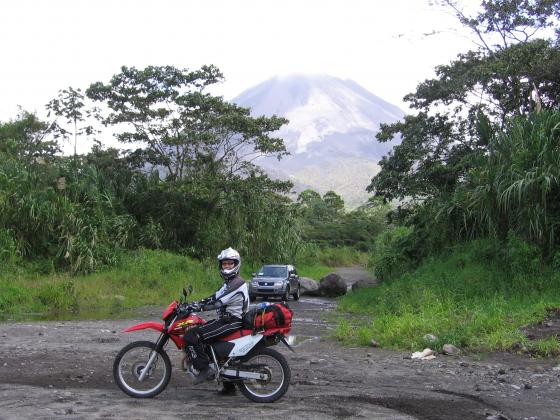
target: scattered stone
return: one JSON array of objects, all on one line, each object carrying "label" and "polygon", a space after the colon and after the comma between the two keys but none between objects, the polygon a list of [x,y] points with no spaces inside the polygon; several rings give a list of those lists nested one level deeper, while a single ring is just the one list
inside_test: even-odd
[{"label": "scattered stone", "polygon": [[300,288],[300,294],[303,295],[314,296],[318,296],[320,295],[318,283],[314,280],[310,278],[305,277],[301,277],[299,278]]},{"label": "scattered stone", "polygon": [[367,279],[361,279],[352,284],[351,289],[353,291],[360,289],[373,287],[377,285],[377,281],[375,279],[369,278],[365,278]]},{"label": "scattered stone", "polygon": [[432,334],[427,334],[423,336],[424,340],[431,342],[433,342],[437,341],[437,336],[436,336]]},{"label": "scattered stone", "polygon": [[370,343],[371,347],[375,347],[373,348],[379,347],[379,343],[376,340],[372,339],[371,339]]},{"label": "scattered stone", "polygon": [[524,386],[525,389],[531,389],[533,388],[531,384],[527,383],[525,383]]},{"label": "scattered stone", "polygon": [[329,273],[319,281],[319,291],[321,295],[332,297],[340,296],[346,294],[347,290],[347,285],[345,280],[339,275],[335,273]]},{"label": "scattered stone", "polygon": [[502,368],[498,370],[498,374],[502,375],[506,373],[506,371]]},{"label": "scattered stone", "polygon": [[510,420],[510,418],[501,413],[498,413],[496,414],[487,415],[486,420]]},{"label": "scattered stone", "polygon": [[452,344],[444,344],[442,350],[443,354],[448,355],[455,355],[459,353],[460,353],[460,351],[457,347]]},{"label": "scattered stone", "polygon": [[459,361],[459,365],[463,367],[468,367],[469,365],[469,363],[465,361],[461,361],[460,363]]},{"label": "scattered stone", "polygon": [[427,348],[420,352],[414,352],[411,357],[413,359],[427,360],[431,360],[435,358],[435,351],[429,348]]},{"label": "scattered stone", "polygon": [[520,386],[512,384],[513,385],[510,385],[513,389],[518,390],[522,389],[521,388]]}]

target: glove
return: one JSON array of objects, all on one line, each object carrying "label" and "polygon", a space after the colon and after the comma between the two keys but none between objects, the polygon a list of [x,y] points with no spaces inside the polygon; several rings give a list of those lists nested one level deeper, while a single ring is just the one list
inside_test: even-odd
[{"label": "glove", "polygon": [[176,311],[178,317],[182,317],[192,312],[193,310],[190,304],[181,304],[177,306]]},{"label": "glove", "polygon": [[190,310],[193,312],[200,312],[201,310],[201,306],[199,302],[191,302],[189,305]]}]

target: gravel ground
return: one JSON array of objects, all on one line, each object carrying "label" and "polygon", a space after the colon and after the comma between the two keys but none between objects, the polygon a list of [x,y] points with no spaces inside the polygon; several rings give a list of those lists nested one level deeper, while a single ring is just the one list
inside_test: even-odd
[{"label": "gravel ground", "polygon": [[[274,404],[254,404],[240,394],[228,397],[218,396],[216,384],[206,383],[195,387],[185,373],[179,369],[181,353],[169,344],[167,348],[174,368],[169,387],[154,399],[139,400],[128,397],[117,388],[112,379],[112,363],[117,352],[129,342],[144,339],[155,340],[157,335],[154,331],[123,333],[125,327],[148,319],[157,320],[160,314],[154,313],[131,320],[6,323],[0,324],[0,419],[36,419],[159,418],[216,418],[241,419],[264,416],[275,419],[309,418],[314,419],[346,418],[389,419],[560,419],[560,371],[556,368],[559,360],[541,360],[523,356],[499,353],[464,356],[437,356],[433,361],[410,360],[410,353],[374,348],[352,348],[342,346],[330,337],[333,327],[329,322],[329,315],[335,308],[335,300],[303,297],[299,302],[289,302],[296,315],[291,339],[296,353],[291,353],[282,345],[275,347],[287,357],[292,370],[292,382],[287,394]],[[351,282],[366,275],[358,268],[338,270]]]}]

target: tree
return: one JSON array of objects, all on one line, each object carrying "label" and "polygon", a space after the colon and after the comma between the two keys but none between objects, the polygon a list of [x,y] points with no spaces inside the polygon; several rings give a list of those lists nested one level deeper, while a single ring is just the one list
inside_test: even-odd
[{"label": "tree", "polygon": [[[141,227],[157,233],[157,239],[146,241],[172,249],[180,249],[196,256],[205,257],[228,243],[257,257],[293,255],[299,243],[291,209],[278,193],[286,193],[291,187],[291,183],[272,180],[251,161],[260,155],[272,155],[281,158],[286,152],[283,140],[272,135],[288,120],[277,117],[251,117],[250,111],[205,92],[206,87],[222,80],[222,75],[215,66],[205,66],[195,72],[168,66],[160,67],[151,66],[141,70],[125,67],[106,84],[99,82],[92,84],[86,94],[93,100],[104,102],[108,108],[102,122],[124,128],[116,135],[120,141],[138,145],[138,149],[125,157],[128,165],[143,163],[143,170],[153,172],[144,177],[134,175],[122,202]],[[104,162],[106,153],[97,150],[91,157]]]},{"label": "tree", "polygon": [[336,217],[342,214],[344,210],[344,202],[342,198],[337,194],[333,191],[327,191],[323,196],[323,200],[329,212],[331,213],[332,217]]},{"label": "tree", "polygon": [[222,80],[222,73],[215,66],[204,66],[195,72],[168,66],[160,67],[150,66],[142,70],[125,67],[106,84],[99,82],[92,84],[87,91],[87,95],[94,100],[105,102],[111,111],[104,119],[105,124],[126,124],[127,130],[116,135],[123,142],[140,144],[148,163],[165,168],[169,177],[177,180],[203,173],[245,173],[251,170],[251,161],[262,155],[274,154],[279,158],[286,153],[283,140],[270,136],[288,121],[277,116],[252,118],[250,111],[204,92],[205,88]]},{"label": "tree", "polygon": [[25,111],[21,111],[16,120],[11,121],[4,123],[0,123],[0,151],[14,156],[24,162],[28,164],[35,162],[39,159],[52,159],[60,150],[56,141],[47,139],[52,127],[45,122],[38,119],[36,115]]},{"label": "tree", "polygon": [[553,108],[560,104],[560,52],[557,38],[535,38],[539,35],[547,37],[547,30],[557,27],[560,14],[560,3],[552,0],[489,0],[482,3],[483,10],[474,17],[465,16],[455,1],[443,0],[444,5],[452,8],[461,22],[474,32],[478,41],[478,48],[461,55],[453,63],[436,67],[436,78],[420,83],[415,92],[404,97],[419,113],[394,124],[383,124],[376,138],[383,142],[400,135],[403,142],[380,161],[381,170],[372,180],[367,190],[388,199],[409,197],[422,200],[448,196],[487,152],[488,145],[479,134],[480,114],[483,112],[490,117],[490,125],[502,127],[507,118],[526,113],[538,107]]},{"label": "tree", "polygon": [[[83,135],[91,135],[96,131],[91,125],[85,124],[79,126],[78,123],[84,123],[86,119],[97,114],[99,110],[93,107],[91,109],[86,108],[85,97],[81,90],[70,87],[59,92],[58,97],[50,101],[46,107],[49,111],[49,117],[51,111],[58,117],[64,117],[67,123],[73,125],[74,155],[75,158],[77,154],[77,137]],[[53,125],[53,129],[55,136],[59,136],[64,139],[68,139],[70,132],[61,125],[55,122]]]}]

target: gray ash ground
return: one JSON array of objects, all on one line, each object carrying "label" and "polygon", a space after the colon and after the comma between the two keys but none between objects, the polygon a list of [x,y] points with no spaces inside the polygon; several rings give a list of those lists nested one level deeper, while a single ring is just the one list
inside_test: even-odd
[{"label": "gray ash ground", "polygon": [[[185,373],[180,370],[180,351],[168,345],[174,369],[169,387],[154,399],[139,400],[128,397],[117,388],[112,379],[112,362],[119,349],[129,342],[144,339],[155,340],[157,333],[149,331],[122,334],[123,327],[149,319],[156,320],[160,314],[155,313],[130,320],[47,322],[5,322],[0,325],[0,419],[79,419],[124,418],[143,419],[210,418],[245,419],[265,416],[274,419],[317,419],[346,418],[387,419],[474,419],[499,418],[522,419],[527,418],[560,419],[560,372],[557,359],[536,359],[529,356],[501,353],[448,356],[438,355],[433,361],[410,360],[410,352],[398,352],[375,348],[344,347],[330,337],[334,327],[330,321],[337,302],[329,299],[304,297],[299,302],[289,302],[295,314],[292,342],[297,353],[292,353],[282,346],[276,346],[287,358],[293,371],[291,385],[286,395],[278,402],[271,404],[254,404],[240,394],[230,397],[216,396],[216,384],[208,383],[194,387]],[[353,280],[365,275],[358,269],[340,272]],[[553,326],[531,326],[528,331],[550,330]]]}]

